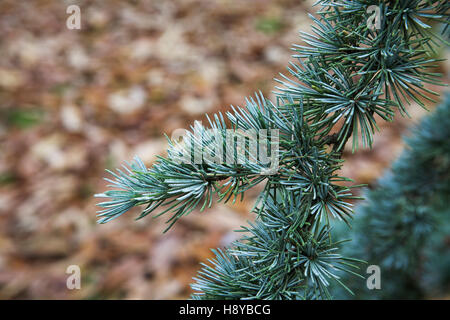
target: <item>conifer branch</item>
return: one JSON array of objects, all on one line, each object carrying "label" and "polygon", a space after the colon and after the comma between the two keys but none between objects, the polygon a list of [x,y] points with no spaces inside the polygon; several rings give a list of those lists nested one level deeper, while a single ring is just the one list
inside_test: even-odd
[{"label": "conifer branch", "polygon": [[[301,33],[306,45],[294,45],[296,62],[287,67],[291,76],[281,75],[275,103],[258,94],[247,100],[245,108],[234,108],[224,116],[220,113],[209,118],[209,128],[195,124],[182,144],[169,139],[168,157],[162,157],[149,169],[138,159],[128,168],[116,174],[112,186],[120,190],[110,190],[97,196],[111,199],[98,205],[104,208],[99,214],[101,223],[114,219],[134,206],[147,205],[139,219],[165,205],[160,215],[171,213],[169,228],[180,218],[197,208],[201,210],[211,206],[214,193],[224,202],[242,195],[250,188],[264,181],[266,185],[255,207],[258,219],[242,229],[247,235],[229,248],[215,251],[216,257],[200,271],[192,287],[196,292],[192,298],[218,299],[298,299],[331,298],[330,284],[334,282],[349,290],[341,278],[341,271],[354,276],[359,260],[342,255],[337,251],[342,242],[335,242],[331,234],[330,215],[349,224],[352,214],[352,190],[341,183],[350,179],[338,175],[343,147],[351,137],[354,152],[361,143],[363,147],[371,147],[378,120],[392,121],[395,109],[407,115],[407,106],[412,100],[425,108],[425,101],[434,101],[432,96],[437,94],[427,88],[427,84],[440,84],[439,74],[430,71],[439,60],[428,56],[429,49],[446,42],[430,30],[433,23],[449,24],[448,1],[422,1],[416,0],[394,1],[317,1],[323,6],[317,17],[310,16],[314,23],[312,34]],[[236,155],[234,143],[226,139],[229,131],[243,139],[242,132],[276,132],[279,138],[276,143],[276,168],[254,155],[251,143],[244,143]],[[380,23],[376,28],[369,27],[367,9],[371,5],[378,6]],[[231,150],[235,157],[233,162],[215,161],[224,149],[227,155]],[[263,135],[255,139],[264,140],[259,149],[272,149],[274,142]],[[208,156],[197,164],[191,150],[199,150]]]}]

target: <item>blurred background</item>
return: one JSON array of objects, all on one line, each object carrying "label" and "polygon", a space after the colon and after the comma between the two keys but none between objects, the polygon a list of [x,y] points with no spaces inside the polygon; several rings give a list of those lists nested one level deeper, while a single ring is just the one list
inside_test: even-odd
[{"label": "blurred background", "polygon": [[[209,0],[85,1],[33,0],[27,1],[1,0],[0,8],[0,299],[181,299],[190,296],[189,284],[203,261],[211,257],[210,248],[227,245],[238,236],[232,231],[254,218],[249,212],[259,190],[250,191],[242,203],[217,205],[203,213],[194,212],[182,219],[165,235],[165,218],[134,220],[139,210],[135,210],[105,225],[96,225],[96,202],[92,195],[106,190],[105,168],[114,169],[137,154],[150,166],[158,154],[164,155],[166,144],[163,133],[170,135],[174,129],[188,127],[195,119],[204,120],[204,114],[228,109],[230,105],[242,105],[245,97],[259,90],[271,98],[276,74],[284,72],[291,55],[291,44],[300,42],[298,31],[309,31],[312,26],[307,14],[318,10],[311,5],[316,1],[284,0]],[[414,105],[410,109],[412,120],[397,117],[394,123],[381,123],[381,132],[376,135],[373,150],[362,150],[353,156],[349,147],[345,153],[346,162],[341,174],[371,186],[402,150],[401,136],[427,112]],[[66,286],[68,265],[79,265],[81,272],[81,290],[69,290]],[[66,28],[67,7],[73,4],[80,6],[81,30]],[[440,70],[448,82],[449,64],[443,63]]]}]

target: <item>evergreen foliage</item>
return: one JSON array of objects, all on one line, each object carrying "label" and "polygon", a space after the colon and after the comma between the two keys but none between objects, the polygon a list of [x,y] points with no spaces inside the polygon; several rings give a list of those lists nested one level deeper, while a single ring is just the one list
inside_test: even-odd
[{"label": "evergreen foliage", "polygon": [[[376,189],[367,191],[365,204],[357,208],[353,225],[353,231],[341,228],[340,237],[351,238],[352,242],[343,248],[344,253],[366,260],[369,265],[378,265],[381,269],[381,290],[371,290],[367,289],[365,280],[345,279],[355,293],[357,298],[385,298],[389,299],[439,297],[448,292],[450,288],[450,245],[448,241],[450,234],[450,93],[435,112],[423,120],[420,125],[414,129],[412,136],[406,139],[407,148],[396,162],[392,165],[392,169],[381,178]],[[343,292],[337,290],[339,298],[352,298]]]},{"label": "evergreen foliage", "polygon": [[[211,206],[215,195],[222,202],[244,196],[245,191],[260,183],[266,184],[256,204],[257,220],[242,229],[246,235],[229,248],[215,250],[216,257],[200,271],[192,286],[195,291],[193,298],[210,299],[308,299],[331,298],[330,283],[337,283],[347,288],[340,278],[341,272],[356,276],[358,260],[339,254],[338,247],[344,243],[333,241],[329,216],[350,224],[352,214],[351,189],[342,183],[349,180],[336,174],[342,164],[341,155],[343,146],[353,135],[353,151],[360,146],[371,147],[378,120],[392,121],[396,109],[407,115],[407,106],[412,100],[423,106],[437,94],[426,88],[425,84],[439,84],[438,75],[432,71],[437,60],[427,53],[437,44],[445,41],[431,31],[435,23],[448,24],[448,1],[375,1],[318,1],[323,7],[314,19],[313,34],[302,34],[307,46],[294,46],[296,62],[289,65],[290,77],[282,75],[275,103],[259,94],[245,101],[247,106],[235,108],[225,114],[218,113],[209,118],[209,128],[195,123],[184,142],[169,140],[168,157],[162,157],[149,169],[139,159],[113,174],[116,180],[110,180],[114,189],[97,196],[110,199],[100,204],[99,222],[104,223],[121,215],[131,208],[140,205],[146,205],[138,219],[150,214],[157,209],[164,208],[155,216],[170,215],[168,229],[179,219],[197,208],[201,210]],[[279,161],[276,170],[259,159],[248,159],[249,143],[238,153],[233,143],[225,138],[230,129],[239,137],[243,131],[267,132],[268,139],[259,133],[258,141],[264,141],[263,148],[274,150],[273,129],[279,133],[278,150],[275,155]],[[380,7],[380,29],[369,28],[367,8],[371,5]],[[195,148],[211,156],[200,161],[178,161],[182,156],[195,160]],[[227,155],[231,150],[236,157],[232,163],[214,161],[218,155]],[[220,134],[212,135],[211,128]]]}]

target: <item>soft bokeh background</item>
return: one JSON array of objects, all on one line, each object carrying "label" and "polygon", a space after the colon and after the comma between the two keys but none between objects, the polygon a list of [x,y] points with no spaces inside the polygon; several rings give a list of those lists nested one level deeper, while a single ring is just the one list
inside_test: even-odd
[{"label": "soft bokeh background", "polygon": [[[270,98],[276,74],[284,71],[291,54],[290,44],[299,42],[298,30],[310,31],[311,24],[307,15],[314,1],[284,0],[213,0],[83,1],[35,0],[29,1],[1,0],[0,8],[0,298],[90,299],[111,298],[142,299],[166,299],[187,298],[190,293],[189,285],[201,262],[211,257],[210,248],[229,244],[237,236],[232,231],[253,217],[249,212],[258,190],[250,192],[245,201],[232,205],[220,204],[203,213],[195,212],[179,221],[168,233],[164,234],[165,220],[148,218],[135,222],[137,210],[105,225],[96,225],[94,193],[105,191],[104,169],[116,167],[137,154],[150,166],[157,154],[164,154],[166,144],[162,133],[170,134],[174,129],[187,127],[196,119],[204,119],[203,113],[227,109],[230,104],[242,105],[245,97],[259,89]],[[347,161],[342,174],[354,178],[357,183],[372,183],[402,150],[400,136],[426,112],[416,106],[411,106],[412,120],[397,118],[393,124],[381,124],[381,133],[376,135],[374,149],[352,154],[346,150]],[[82,281],[80,290],[67,290],[65,269],[70,265],[80,265]],[[68,30],[66,9],[72,3],[81,7],[82,30]],[[449,66],[443,64],[440,71],[445,73]]]}]

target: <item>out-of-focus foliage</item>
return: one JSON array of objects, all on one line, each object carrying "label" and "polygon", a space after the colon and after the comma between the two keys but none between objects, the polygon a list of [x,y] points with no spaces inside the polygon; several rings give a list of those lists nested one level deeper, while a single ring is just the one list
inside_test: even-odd
[{"label": "out-of-focus foliage", "polygon": [[[412,132],[411,136],[406,139],[407,148],[393,165],[391,170],[380,179],[376,188],[365,193],[367,202],[358,208],[351,233],[348,229],[340,230],[339,237],[352,239],[352,243],[342,247],[345,253],[367,261],[368,265],[378,265],[381,270],[381,290],[368,290],[365,280],[348,279],[342,275],[356,294],[356,298],[365,299],[380,298],[391,299],[437,297],[443,296],[449,292],[450,286],[450,141],[450,94],[446,99],[431,115],[426,117]],[[353,298],[341,291],[337,298]]]}]

